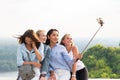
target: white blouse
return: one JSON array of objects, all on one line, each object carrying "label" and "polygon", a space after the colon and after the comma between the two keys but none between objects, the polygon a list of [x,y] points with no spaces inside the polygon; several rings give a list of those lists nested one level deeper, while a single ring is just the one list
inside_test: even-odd
[{"label": "white blouse", "polygon": [[[80,60],[79,59],[76,63],[76,69],[77,71],[83,69],[85,67],[84,63]],[[73,55],[72,48],[69,53],[69,54],[73,59]]]}]

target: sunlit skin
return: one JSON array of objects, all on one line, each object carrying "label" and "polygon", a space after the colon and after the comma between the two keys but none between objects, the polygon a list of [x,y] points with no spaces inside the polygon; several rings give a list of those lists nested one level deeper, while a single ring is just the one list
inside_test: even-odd
[{"label": "sunlit skin", "polygon": [[57,31],[53,31],[51,35],[47,37],[50,39],[50,46],[51,48],[55,46],[55,45],[58,41],[59,37],[58,39],[59,33]]},{"label": "sunlit skin", "polygon": [[[70,51],[71,45],[74,45],[73,47],[76,47],[77,48],[78,47],[73,44],[73,41],[72,38],[70,34],[68,34],[64,37],[64,40],[61,41],[63,42],[67,50],[68,50],[68,52]],[[79,52],[78,51],[74,53],[78,53],[78,54],[76,54],[74,55],[75,57],[80,59],[82,58],[82,54],[79,54]],[[79,50],[77,49],[77,50]]]},{"label": "sunlit skin", "polygon": [[[77,54],[78,52],[77,48],[74,44],[73,46],[73,42],[70,34],[66,34],[62,40],[62,43],[63,41],[65,48],[66,46],[67,51],[70,52],[72,48],[73,54],[73,56]],[[72,66],[72,73],[75,74],[76,74],[76,64],[75,62]],[[77,77],[73,76],[72,75],[71,80],[76,80],[76,78]]]},{"label": "sunlit skin", "polygon": [[44,43],[45,43],[46,39],[47,39],[46,34],[44,30],[42,30],[39,32],[39,36],[38,36],[41,42]]},{"label": "sunlit skin", "polygon": [[[72,38],[70,34],[65,34],[62,39],[61,41],[61,45],[62,43],[66,48],[68,52],[69,53],[72,49],[73,55],[73,57],[77,57],[75,56],[80,57],[79,52],[77,46],[73,44],[73,42]],[[72,66],[72,75],[77,75],[76,74],[76,60],[75,62]],[[76,78],[77,77],[73,76],[71,78],[71,80],[76,80]]]}]

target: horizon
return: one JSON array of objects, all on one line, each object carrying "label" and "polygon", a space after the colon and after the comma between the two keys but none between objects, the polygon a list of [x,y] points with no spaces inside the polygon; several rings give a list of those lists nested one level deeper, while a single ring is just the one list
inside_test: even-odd
[{"label": "horizon", "polygon": [[[93,46],[97,44],[101,44],[105,46],[118,47],[119,47],[120,43],[120,38],[95,38],[90,42],[89,46]],[[90,38],[73,38],[74,43],[78,46],[81,47],[85,46],[83,47],[85,47],[88,43],[90,40]],[[1,41],[0,44],[4,44],[2,45],[6,44],[5,45],[9,44],[13,44],[14,41],[15,44],[19,44],[18,41],[18,39],[17,38],[13,38],[3,37],[5,38],[0,38]],[[9,43],[6,43],[7,40]],[[59,41],[60,43],[60,38]]]}]

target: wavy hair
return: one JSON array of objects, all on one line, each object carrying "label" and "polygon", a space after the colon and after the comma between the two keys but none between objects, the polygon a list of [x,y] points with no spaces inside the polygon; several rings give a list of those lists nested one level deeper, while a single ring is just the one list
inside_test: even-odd
[{"label": "wavy hair", "polygon": [[19,40],[19,44],[25,43],[26,45],[25,38],[27,37],[31,38],[33,42],[34,41],[35,42],[37,49],[39,47],[41,43],[40,42],[39,38],[38,37],[34,31],[35,30],[29,29],[25,31],[24,34],[16,38],[20,39]]}]

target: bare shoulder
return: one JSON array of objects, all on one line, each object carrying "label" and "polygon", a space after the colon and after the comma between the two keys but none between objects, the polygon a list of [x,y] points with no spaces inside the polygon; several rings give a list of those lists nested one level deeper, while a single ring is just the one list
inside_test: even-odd
[{"label": "bare shoulder", "polygon": [[72,46],[73,51],[74,49],[78,49],[79,48],[75,45]]},{"label": "bare shoulder", "polygon": [[78,53],[78,47],[75,45],[72,46],[72,51],[76,53]]}]

